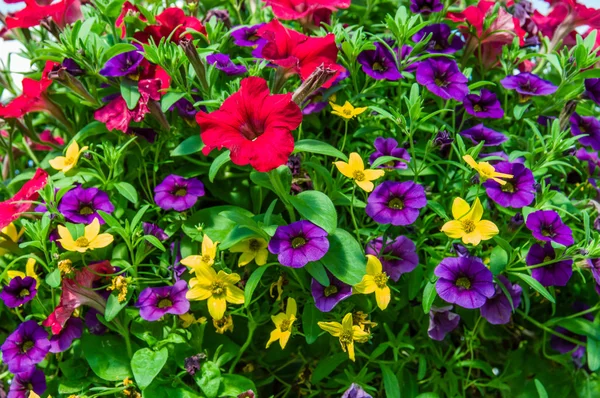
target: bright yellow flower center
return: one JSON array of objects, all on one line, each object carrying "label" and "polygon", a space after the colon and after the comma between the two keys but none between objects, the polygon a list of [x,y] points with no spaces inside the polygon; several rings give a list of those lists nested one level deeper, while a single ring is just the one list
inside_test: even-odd
[{"label": "bright yellow flower center", "polygon": [[86,247],[88,246],[90,242],[89,241],[86,237],[80,237],[76,239],[75,244],[76,246],[81,247]]},{"label": "bright yellow flower center", "polygon": [[83,215],[89,215],[94,213],[94,210],[89,206],[83,206],[79,211],[80,214]]},{"label": "bright yellow flower center", "polygon": [[179,188],[175,191],[175,196],[182,197],[186,195],[187,193],[187,189],[183,187]]},{"label": "bright yellow flower center", "polygon": [[203,255],[202,258],[202,262],[206,263],[210,263],[212,259],[209,255]]},{"label": "bright yellow flower center", "polygon": [[21,352],[24,353],[28,352],[31,348],[33,348],[35,344],[33,341],[29,340],[28,340],[21,345]]},{"label": "bright yellow flower center", "polygon": [[288,319],[286,319],[282,321],[279,328],[280,328],[281,332],[286,332],[286,331],[290,330],[291,324],[290,320]]},{"label": "bright yellow flower center", "polygon": [[479,171],[481,175],[485,178],[490,178],[494,177],[495,170],[493,166],[486,162],[480,162],[478,165]]},{"label": "bright yellow flower center", "polygon": [[462,220],[462,226],[463,230],[467,233],[469,233],[473,232],[476,228],[476,227],[475,223],[471,220]]},{"label": "bright yellow flower center", "polygon": [[404,207],[404,202],[399,198],[392,198],[388,203],[388,207],[392,209],[399,210],[403,209]]},{"label": "bright yellow flower center", "polygon": [[26,297],[30,295],[30,291],[27,289],[22,289],[19,294],[19,297]]},{"label": "bright yellow flower center", "polygon": [[75,164],[77,160],[77,158],[70,156],[66,156],[65,158],[64,165],[66,166],[70,166]]},{"label": "bright yellow flower center", "polygon": [[505,184],[501,186],[501,190],[504,192],[513,193],[515,192],[515,188],[514,185],[507,181],[506,184]]},{"label": "bright yellow flower center", "polygon": [[297,248],[302,246],[306,244],[306,240],[304,237],[298,236],[293,239],[291,243],[293,248]]},{"label": "bright yellow flower center", "polygon": [[353,174],[353,179],[355,179],[357,181],[363,181],[365,180],[365,176],[363,172],[361,171],[354,171]]},{"label": "bright yellow flower center", "polygon": [[388,277],[385,272],[383,272],[374,276],[374,281],[376,285],[380,288],[382,288],[386,287],[386,282],[387,284]]},{"label": "bright yellow flower center", "polygon": [[468,290],[471,286],[471,282],[468,278],[464,277],[461,277],[457,279],[455,284],[457,287],[461,287]]},{"label": "bright yellow flower center", "polygon": [[324,293],[325,297],[328,297],[337,293],[338,291],[338,290],[337,286],[331,284],[324,289]]},{"label": "bright yellow flower center", "polygon": [[215,296],[220,296],[224,294],[225,292],[225,287],[223,283],[221,282],[214,282],[211,287],[212,295]]},{"label": "bright yellow flower center", "polygon": [[342,344],[347,345],[351,344],[353,341],[353,336],[352,331],[343,331],[340,335],[339,339]]},{"label": "bright yellow flower center", "polygon": [[170,307],[173,305],[172,301],[168,298],[162,298],[158,303],[157,307],[159,308],[163,308]]},{"label": "bright yellow flower center", "polygon": [[351,117],[353,114],[353,109],[348,108],[344,108],[342,111],[344,115],[349,116],[347,117]]}]

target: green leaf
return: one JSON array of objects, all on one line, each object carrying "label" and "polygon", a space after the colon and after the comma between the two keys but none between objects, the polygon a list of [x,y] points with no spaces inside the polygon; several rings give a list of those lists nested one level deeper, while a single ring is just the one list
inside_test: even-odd
[{"label": "green leaf", "polygon": [[526,274],[516,272],[512,274],[520,278],[524,281],[531,287],[552,303],[556,303],[554,297],[536,280],[530,276]]},{"label": "green leaf", "polygon": [[265,265],[257,268],[252,273],[248,279],[245,286],[244,291],[244,306],[247,307],[250,305],[253,293],[258,285],[263,275],[269,266]]},{"label": "green leaf", "polygon": [[143,348],[135,352],[131,361],[131,367],[136,381],[139,388],[143,390],[144,389],[151,384],[154,379],[161,371],[168,359],[168,349],[165,347],[158,351],[154,351],[148,348]]},{"label": "green leaf", "polygon": [[137,49],[134,45],[126,43],[118,43],[120,44],[116,44],[109,49],[105,52],[104,52],[102,56],[103,62],[104,63],[110,59],[122,53],[137,50]]},{"label": "green leaf", "polygon": [[359,283],[362,279],[366,272],[366,259],[363,249],[350,233],[342,229],[337,229],[334,233],[328,236],[330,244],[329,250],[326,254],[320,261],[333,275],[345,283],[353,286]]},{"label": "green leaf", "polygon": [[332,234],[337,229],[337,213],[332,201],[328,196],[321,192],[314,190],[309,190],[288,198],[293,207],[305,218],[325,230],[328,234]]},{"label": "green leaf", "polygon": [[324,142],[318,140],[310,139],[305,139],[299,141],[295,143],[294,153],[305,152],[330,156],[341,159],[347,162],[348,160],[347,156],[340,151],[334,147]]},{"label": "green leaf", "polygon": [[[117,293],[114,292],[109,295],[104,316],[107,322],[111,322],[118,314],[121,310],[127,306],[128,300],[122,301],[124,302],[119,302]],[[128,296],[130,297],[133,291],[129,289]]]},{"label": "green leaf", "polygon": [[401,397],[400,393],[400,389],[398,379],[391,369],[385,364],[380,365],[382,373],[385,394],[387,398],[399,398]]},{"label": "green leaf", "polygon": [[45,280],[48,285],[53,288],[58,288],[61,284],[61,275],[60,270],[57,268],[50,273],[46,276]]},{"label": "green leaf", "polygon": [[108,334],[99,336],[85,333],[82,338],[81,343],[83,352],[83,356],[95,374],[103,380],[112,381],[121,381],[127,377],[131,377],[131,372],[127,355],[127,350],[124,340],[121,336],[112,335]]},{"label": "green leaf", "polygon": [[514,106],[513,111],[513,116],[514,114],[516,120],[520,120],[528,108],[530,104],[528,103],[524,104],[518,104]]},{"label": "green leaf", "polygon": [[132,231],[135,228],[141,220],[146,211],[150,208],[150,205],[144,205],[144,206],[140,208],[132,220],[130,226]]},{"label": "green leaf", "polygon": [[315,306],[312,302],[308,302],[304,307],[304,310],[302,314],[302,324],[305,337],[307,344],[311,344],[315,342],[319,335],[321,331],[320,327],[318,325],[319,321],[323,320],[323,315]]},{"label": "green leaf", "polygon": [[508,263],[508,255],[506,251],[500,246],[496,246],[491,252],[490,261],[490,268],[493,274],[493,275],[497,275],[504,271]]},{"label": "green leaf", "polygon": [[404,159],[392,156],[381,156],[375,160],[371,166],[372,169],[374,169],[389,162],[402,161],[403,163],[407,162]]},{"label": "green leaf", "polygon": [[446,212],[446,211],[442,205],[436,202],[432,201],[428,201],[427,206],[431,209],[439,216],[444,220],[448,220],[448,216]]},{"label": "green leaf", "polygon": [[163,252],[167,250],[159,239],[152,235],[144,235],[144,240],[145,240]]},{"label": "green leaf", "polygon": [[236,397],[241,394],[247,391],[252,390],[256,395],[258,390],[253,382],[249,379],[240,375],[230,374],[224,374],[222,378],[221,388],[219,389],[218,396],[221,397]]},{"label": "green leaf", "polygon": [[217,365],[213,362],[204,362],[201,368],[201,371],[196,373],[195,377],[194,377],[197,384],[205,395],[209,398],[216,398],[221,384],[221,373]]},{"label": "green leaf", "polygon": [[322,264],[318,262],[310,262],[304,267],[312,277],[318,281],[321,285],[325,286],[329,286],[330,282],[326,271]]},{"label": "green leaf", "polygon": [[559,320],[556,324],[576,334],[580,335],[584,335],[588,337],[593,339],[600,340],[600,328],[592,322],[586,319],[582,318],[573,318],[569,319],[565,319]]},{"label": "green leaf", "polygon": [[114,185],[118,189],[119,193],[129,201],[135,205],[138,201],[138,195],[136,189],[129,183],[122,181]]},{"label": "green leaf", "polygon": [[227,150],[223,152],[212,162],[212,163],[209,170],[209,178],[210,182],[213,182],[216,175],[221,167],[225,164],[230,161],[230,152],[231,151]]},{"label": "green leaf", "polygon": [[488,376],[493,377],[493,370],[491,365],[486,362],[479,360],[465,360],[457,363],[456,366],[480,369],[481,370],[488,375]]},{"label": "green leaf", "polygon": [[545,388],[541,382],[536,378],[534,381],[539,398],[548,398],[548,394]]},{"label": "green leaf", "polygon": [[186,139],[174,149],[171,153],[171,157],[184,156],[189,155],[201,151],[204,146],[199,134],[196,134]]},{"label": "green leaf", "polygon": [[587,354],[587,364],[591,371],[594,372],[600,369],[600,340],[593,338],[588,338],[586,350]]},{"label": "green leaf", "polygon": [[121,82],[120,87],[121,94],[125,101],[129,110],[131,110],[135,108],[141,96],[136,83],[132,81],[124,78]]},{"label": "green leaf", "polygon": [[429,313],[432,305],[437,295],[437,292],[435,288],[435,283],[429,282],[428,282],[425,287],[423,291],[422,307],[425,314]]},{"label": "green leaf", "polygon": [[162,97],[161,102],[161,110],[166,113],[175,103],[185,96],[185,93],[179,92],[175,92],[169,91]]},{"label": "green leaf", "polygon": [[326,357],[319,361],[311,376],[311,383],[316,384],[331,374],[337,368],[344,362],[348,360],[348,353],[339,352],[339,353]]}]

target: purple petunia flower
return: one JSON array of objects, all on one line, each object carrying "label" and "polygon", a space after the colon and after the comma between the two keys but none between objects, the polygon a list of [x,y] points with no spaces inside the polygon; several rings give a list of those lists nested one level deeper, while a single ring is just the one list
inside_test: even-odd
[{"label": "purple petunia flower", "polygon": [[416,252],[416,246],[411,240],[404,236],[399,236],[393,240],[388,238],[384,247],[383,237],[378,237],[367,244],[365,252],[375,256],[381,261],[384,272],[393,280],[397,282],[402,274],[411,272],[418,266],[419,258]]},{"label": "purple petunia flower", "polygon": [[35,296],[37,292],[36,286],[37,282],[34,278],[27,276],[24,278],[17,276],[10,280],[9,285],[4,287],[0,293],[0,297],[9,308],[16,308],[32,300]]},{"label": "purple petunia flower", "polygon": [[407,169],[407,163],[410,162],[410,156],[404,148],[398,146],[398,142],[393,138],[389,138],[377,137],[374,142],[375,152],[370,155],[369,161],[371,166],[375,160],[383,156],[390,156],[406,160],[404,161],[395,160],[379,166],[377,167],[380,168]]},{"label": "purple petunia flower", "polygon": [[428,336],[432,339],[438,341],[444,340],[446,334],[456,329],[460,321],[460,317],[458,314],[451,312],[454,306],[450,305],[451,306],[438,307],[432,306],[429,313],[429,319]]},{"label": "purple petunia flower", "polygon": [[217,69],[222,71],[229,76],[232,76],[245,73],[248,71],[244,65],[235,65],[227,54],[216,53],[209,55],[206,59],[207,63],[213,65]]},{"label": "purple petunia flower", "polygon": [[376,48],[375,50],[364,50],[358,55],[357,60],[362,66],[362,70],[368,75],[377,80],[381,80],[385,79],[393,81],[403,78],[397,67],[395,56],[380,42],[375,42],[374,44]]},{"label": "purple petunia flower", "polygon": [[46,391],[46,379],[43,371],[34,367],[30,369],[30,370],[16,374],[11,383],[9,393],[7,398],[27,398],[32,390],[34,392],[40,396]]},{"label": "purple petunia flower", "polygon": [[188,290],[187,286],[187,282],[183,280],[179,280],[172,286],[167,286],[152,288],[148,287],[141,292],[136,305],[140,310],[140,314],[141,318],[147,321],[157,321],[166,314],[180,315],[185,313],[190,309],[190,304],[186,296]]},{"label": "purple petunia flower", "polygon": [[[498,278],[499,283],[495,283],[495,294],[485,302],[485,304],[480,308],[481,316],[485,318],[489,323],[495,325],[504,324],[509,323],[514,306],[515,310],[520,304],[521,300],[522,288],[517,284],[512,284],[506,277],[501,275]],[[510,294],[512,302],[512,307],[510,302],[499,284],[500,282]]]},{"label": "purple petunia flower", "polygon": [[586,96],[596,103],[596,104],[600,105],[600,78],[590,78],[584,80],[584,85],[586,90],[585,92]]},{"label": "purple petunia flower", "polygon": [[329,312],[340,302],[352,295],[352,287],[349,285],[341,281],[327,271],[328,278],[330,283],[327,287],[320,284],[316,279],[312,279],[311,286],[311,291],[315,304],[316,308],[323,312]]},{"label": "purple petunia flower", "polygon": [[372,398],[372,396],[367,393],[361,386],[355,383],[352,383],[348,389],[344,392],[341,398]]},{"label": "purple petunia flower", "polygon": [[72,59],[70,58],[66,58],[62,61],[61,66],[66,69],[67,72],[73,76],[77,77],[85,74],[85,70],[83,70],[79,64]]},{"label": "purple petunia flower", "polygon": [[268,244],[268,248],[271,253],[278,255],[278,260],[282,265],[295,268],[299,268],[305,266],[308,262],[320,260],[326,254],[329,248],[329,242],[327,238],[327,231],[309,221],[302,220],[290,224],[286,226],[278,226],[273,237]]},{"label": "purple petunia flower", "polygon": [[454,140],[446,130],[440,130],[436,135],[433,140],[433,145],[435,146],[439,146],[440,150],[444,150],[451,145],[454,141]]},{"label": "purple petunia flower", "polygon": [[460,71],[456,61],[443,57],[430,58],[420,62],[416,70],[416,79],[419,84],[424,86],[433,94],[443,99],[454,99],[458,101],[462,101],[469,91],[467,84],[468,80]]},{"label": "purple petunia flower", "polygon": [[496,146],[501,144],[507,141],[509,139],[505,135],[490,128],[486,127],[482,123],[463,131],[459,134],[464,137],[469,139],[476,145],[483,141],[485,146]]},{"label": "purple petunia flower", "polygon": [[117,55],[109,59],[99,73],[103,76],[108,77],[119,77],[131,75],[137,75],[139,66],[144,59],[143,53],[139,50],[132,51],[126,52]]},{"label": "purple petunia flower", "polygon": [[548,242],[552,241],[565,246],[571,246],[574,242],[571,228],[564,224],[558,213],[552,210],[538,210],[528,215],[526,222],[526,227],[531,230],[534,237],[539,240]]},{"label": "purple petunia flower", "polygon": [[575,112],[570,117],[571,132],[573,136],[586,135],[578,139],[581,145],[590,147],[596,151],[600,151],[600,121],[593,116],[581,116]]},{"label": "purple petunia flower", "polygon": [[444,6],[439,0],[411,0],[410,10],[414,13],[419,13],[424,15],[428,15],[432,13],[436,13],[443,10]]},{"label": "purple petunia flower", "polygon": [[483,118],[500,119],[504,117],[504,112],[498,99],[496,94],[486,89],[482,89],[479,95],[475,94],[469,94],[464,98],[463,105],[467,113],[478,118]]},{"label": "purple petunia flower", "polygon": [[394,48],[394,51],[398,59],[403,66],[402,70],[410,73],[415,72],[418,66],[418,62],[415,62],[415,57],[409,58],[413,49],[413,47],[406,45],[401,46],[403,47],[398,48]]},{"label": "purple petunia flower", "polygon": [[[545,286],[565,286],[571,277],[573,272],[572,267],[573,259],[566,259],[532,269],[532,277]],[[556,252],[549,242],[544,245],[536,244],[532,245],[526,257],[526,265],[533,266],[552,261],[556,259]]]},{"label": "purple petunia flower", "polygon": [[9,372],[16,374],[29,371],[35,368],[35,365],[44,359],[50,348],[50,343],[48,339],[48,332],[42,327],[38,325],[36,321],[32,320],[28,320],[20,324],[17,328],[5,341],[0,348],[2,352],[2,361],[7,364]]},{"label": "purple petunia flower", "polygon": [[584,161],[588,163],[588,171],[590,175],[593,175],[597,167],[600,167],[600,158],[597,152],[593,151],[591,152],[585,151],[587,150],[583,148],[579,148],[575,155],[579,160]]},{"label": "purple petunia flower", "polygon": [[84,320],[89,332],[95,335],[102,335],[108,330],[105,325],[100,322],[97,317],[98,314],[103,315],[99,311],[93,308],[89,308],[85,315]]},{"label": "purple petunia flower", "polygon": [[380,224],[405,225],[410,225],[418,218],[420,209],[426,206],[427,202],[424,190],[422,186],[411,181],[401,182],[385,181],[374,189],[374,191],[369,195],[365,211],[373,220]]},{"label": "purple petunia flower", "polygon": [[479,308],[484,305],[487,299],[493,297],[495,290],[493,282],[493,276],[490,270],[476,257],[461,257],[457,258],[446,258],[442,260],[433,273],[439,278],[436,284],[436,290],[439,296],[444,300],[450,303],[458,305],[464,308],[471,309]]},{"label": "purple petunia flower", "polygon": [[98,209],[109,214],[114,211],[114,206],[111,202],[107,193],[94,187],[84,188],[80,185],[68,192],[62,197],[57,209],[63,214],[68,221],[75,223],[83,223],[88,224],[92,223],[94,219],[98,219],[100,224],[106,223],[98,213]]},{"label": "purple petunia flower", "polygon": [[81,337],[83,329],[83,321],[79,318],[75,317],[71,317],[66,323],[63,329],[57,335],[53,335],[50,339],[50,353],[59,353],[68,350],[71,346],[74,340],[78,339]]},{"label": "purple petunia flower", "polygon": [[259,44],[259,41],[264,40],[257,36],[257,31],[266,23],[260,23],[256,25],[241,27],[231,32],[230,34],[233,39],[234,44],[238,46],[253,47]]},{"label": "purple petunia flower", "polygon": [[177,175],[172,174],[168,176],[158,185],[154,189],[155,195],[154,199],[157,205],[164,210],[173,210],[181,212],[194,206],[200,196],[204,196],[205,192],[203,183],[199,180],[192,178],[187,179]]},{"label": "purple petunia flower", "polygon": [[162,241],[169,239],[169,236],[157,225],[152,223],[142,222],[143,230],[144,235],[151,235]]},{"label": "purple petunia flower", "polygon": [[431,33],[431,37],[425,48],[426,51],[430,53],[443,53],[447,54],[456,52],[462,48],[464,44],[460,36],[456,35],[451,37],[451,31],[449,26],[442,23],[432,24],[425,27],[418,31],[412,38],[415,43],[420,42]]},{"label": "purple petunia flower", "polygon": [[488,197],[501,206],[506,207],[521,208],[530,205],[533,201],[535,197],[535,181],[532,171],[521,164],[502,161],[494,165],[495,171],[502,173],[513,175],[513,177],[505,180],[506,184],[502,185],[491,179],[486,180],[483,184],[486,190]]},{"label": "purple petunia flower", "polygon": [[515,75],[508,76],[501,80],[500,82],[504,88],[515,91],[525,97],[534,96],[544,96],[552,94],[557,91],[557,87],[550,82],[541,78],[534,74],[527,72],[526,72]]}]

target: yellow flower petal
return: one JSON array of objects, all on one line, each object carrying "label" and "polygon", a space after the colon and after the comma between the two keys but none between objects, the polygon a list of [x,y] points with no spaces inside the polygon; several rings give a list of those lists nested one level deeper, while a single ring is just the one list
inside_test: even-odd
[{"label": "yellow flower petal", "polygon": [[459,197],[458,197],[454,199],[452,206],[452,215],[455,220],[458,220],[466,216],[469,212],[470,211],[470,207],[468,203],[463,199]]},{"label": "yellow flower petal", "polygon": [[208,298],[207,304],[210,315],[215,319],[222,319],[226,310],[226,300],[223,298],[216,298],[212,296]]},{"label": "yellow flower petal", "polygon": [[349,156],[349,160],[348,164],[354,173],[354,171],[364,171],[364,163],[362,159],[358,153],[356,152],[352,152]]},{"label": "yellow flower petal", "polygon": [[353,177],[353,170],[349,164],[345,162],[341,161],[335,161],[337,162],[333,162],[336,167],[340,173],[341,173],[345,176],[352,179]]},{"label": "yellow flower petal", "polygon": [[203,287],[204,286],[196,285],[187,291],[186,296],[187,300],[199,301],[206,300],[210,297],[212,296],[212,291]]},{"label": "yellow flower petal", "polygon": [[75,158],[79,156],[80,151],[78,143],[75,141],[73,141],[69,146],[66,151],[66,157],[69,158]]},{"label": "yellow flower petal", "polygon": [[349,343],[346,346],[349,358],[351,360],[352,360],[354,363],[355,359],[354,343],[353,341]]},{"label": "yellow flower petal", "polygon": [[484,240],[488,240],[499,233],[499,229],[498,228],[493,222],[487,220],[483,220],[479,222],[478,222],[476,226],[476,230],[481,234],[481,239]]},{"label": "yellow flower petal", "polygon": [[288,320],[288,316],[284,313],[279,313],[275,315],[273,315],[271,316],[272,322],[275,324],[276,328],[280,328],[281,324],[285,321]]},{"label": "yellow flower petal", "polygon": [[180,263],[186,266],[191,268],[195,268],[200,266],[202,262],[202,256],[198,255],[190,255],[180,260]]},{"label": "yellow flower petal", "polygon": [[281,335],[281,331],[278,329],[274,329],[276,330],[271,331],[270,338],[266,345],[266,348],[269,348],[272,343],[280,339]]},{"label": "yellow flower petal", "polygon": [[374,188],[374,184],[370,181],[356,181],[355,179],[356,184],[362,189],[366,192],[372,192]]},{"label": "yellow flower petal", "polygon": [[234,304],[243,304],[245,300],[243,291],[241,289],[236,286],[231,285],[226,288],[226,300],[231,303]]},{"label": "yellow flower petal", "polygon": [[63,156],[58,156],[53,159],[49,160],[49,162],[50,166],[56,170],[62,171],[65,167],[65,162],[66,158]]},{"label": "yellow flower petal", "polygon": [[221,270],[218,274],[217,278],[224,283],[228,284],[233,285],[239,282],[241,278],[238,273],[234,273],[228,274],[225,272]]},{"label": "yellow flower petal", "polygon": [[365,275],[362,279],[358,284],[353,287],[354,291],[361,294],[370,294],[374,292],[377,287],[377,285],[374,280],[374,277],[370,275]]},{"label": "yellow flower petal", "polygon": [[107,246],[113,242],[114,238],[111,234],[105,233],[99,235],[93,240],[89,243],[88,248],[93,249],[102,248]]},{"label": "yellow flower petal", "polygon": [[365,179],[370,181],[375,180],[383,176],[384,176],[385,172],[384,170],[370,169],[365,169],[363,173]]},{"label": "yellow flower petal", "polygon": [[286,331],[284,332],[280,332],[280,343],[281,349],[284,349],[291,336],[291,331]]},{"label": "yellow flower petal", "polygon": [[447,222],[442,226],[441,231],[445,233],[449,237],[453,239],[457,239],[461,238],[465,233],[462,222],[457,220],[453,220]]},{"label": "yellow flower petal", "polygon": [[261,249],[256,253],[255,262],[258,266],[266,265],[268,257],[269,253],[267,249]]},{"label": "yellow flower petal", "polygon": [[381,273],[382,271],[382,264],[380,260],[375,256],[370,254],[366,256],[367,260],[366,271],[368,275],[377,275]]},{"label": "yellow flower petal", "polygon": [[240,256],[238,260],[238,266],[244,266],[248,264],[255,259],[256,254],[255,252],[247,251],[248,252],[243,252]]},{"label": "yellow flower petal", "polygon": [[354,115],[356,116],[363,113],[364,112],[369,108],[367,107],[356,107],[358,108],[354,108]]},{"label": "yellow flower petal", "polygon": [[390,289],[387,285],[383,288],[378,288],[375,290],[375,294],[376,300],[378,306],[381,310],[385,310],[389,304],[391,300],[391,294]]},{"label": "yellow flower petal", "polygon": [[471,209],[469,215],[468,213],[468,218],[473,221],[476,222],[480,221],[483,215],[483,208],[479,198],[476,198]]},{"label": "yellow flower petal", "polygon": [[345,331],[352,331],[353,321],[352,313],[347,313],[344,317],[342,321],[342,327],[344,330]]},{"label": "yellow flower petal", "polygon": [[287,303],[286,313],[289,317],[290,315],[295,316],[297,313],[297,305],[295,299],[289,297]]},{"label": "yellow flower petal", "polygon": [[478,245],[481,241],[481,233],[476,229],[470,233],[463,235],[462,238],[463,243],[468,244]]},{"label": "yellow flower petal", "polygon": [[342,333],[342,326],[340,323],[336,322],[318,322],[318,326],[323,330],[331,334],[332,336],[337,337]]},{"label": "yellow flower petal", "polygon": [[91,224],[85,226],[84,231],[84,236],[87,240],[91,242],[93,240],[98,236],[100,229],[100,224],[98,220],[98,218],[94,218],[94,219]]}]

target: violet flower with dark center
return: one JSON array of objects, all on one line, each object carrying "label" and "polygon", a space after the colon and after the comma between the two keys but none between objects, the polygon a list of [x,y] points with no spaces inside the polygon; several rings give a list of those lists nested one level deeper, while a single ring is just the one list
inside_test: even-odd
[{"label": "violet flower with dark center", "polygon": [[248,71],[244,65],[235,65],[227,54],[222,54],[218,53],[209,55],[206,59],[207,63],[213,65],[217,69],[222,71],[229,76],[232,76],[245,73]]},{"label": "violet flower with dark center", "polygon": [[10,280],[9,285],[5,286],[0,293],[0,297],[9,308],[16,308],[32,300],[35,296],[37,292],[36,285],[38,284],[34,278],[27,276],[24,278],[17,276]]},{"label": "violet flower with dark center", "polygon": [[451,304],[450,306],[438,307],[432,306],[429,313],[429,319],[428,336],[432,339],[438,341],[443,341],[446,335],[456,329],[460,321],[460,316],[452,311],[453,307]]},{"label": "violet flower with dark center", "polygon": [[443,57],[430,58],[420,62],[416,70],[416,79],[419,84],[424,86],[433,94],[443,99],[453,99],[458,101],[462,101],[469,91],[467,84],[468,80],[460,71],[456,61]]},{"label": "violet flower with dark center", "polygon": [[114,211],[114,207],[109,198],[108,194],[94,187],[84,188],[80,185],[65,193],[58,205],[58,209],[65,217],[69,221],[75,223],[81,223],[88,224],[92,223],[94,219],[98,220],[100,224],[106,223],[98,213],[99,210],[103,211],[110,214]]},{"label": "violet flower with dark center", "polygon": [[371,193],[368,198],[365,211],[374,221],[381,224],[404,225],[410,225],[418,218],[420,209],[426,206],[427,202],[424,189],[421,185],[417,184],[412,181],[399,182],[389,181],[385,181],[376,187]]},{"label": "violet flower with dark center", "polygon": [[389,138],[377,137],[374,142],[375,152],[369,156],[369,163],[372,165],[375,160],[383,156],[390,156],[405,160],[404,162],[399,160],[393,160],[377,167],[379,168],[394,169],[407,169],[411,158],[408,152],[403,148],[398,146],[398,142],[393,138]]},{"label": "violet flower with dark center", "polygon": [[423,15],[428,15],[432,13],[436,13],[443,10],[444,6],[439,0],[411,0],[410,10],[414,13],[419,13]]},{"label": "violet flower with dark center", "polygon": [[532,96],[544,96],[552,94],[559,88],[550,82],[541,78],[534,74],[526,72],[516,75],[507,76],[500,81],[503,87],[510,90],[514,90],[521,95],[521,100],[525,101]]},{"label": "violet flower with dark center", "polygon": [[32,391],[39,396],[43,395],[47,386],[44,372],[40,369],[34,367],[26,371],[16,374],[11,383],[9,393],[7,398],[24,398],[31,397],[31,393]]},{"label": "violet flower with dark center", "polygon": [[66,323],[63,329],[58,334],[51,336],[50,341],[50,352],[55,353],[64,352],[70,348],[74,340],[78,339],[81,337],[83,330],[83,321],[79,318],[75,317],[71,317]]},{"label": "violet flower with dark center", "polygon": [[241,27],[231,32],[230,34],[233,39],[234,44],[238,46],[253,47],[259,44],[259,41],[266,41],[260,38],[257,34],[258,30],[267,23],[260,23],[252,26]]},{"label": "violet flower with dark center", "polygon": [[312,279],[311,286],[311,291],[316,307],[322,312],[329,312],[340,302],[352,295],[352,288],[350,285],[346,284],[338,279],[329,272],[327,270],[327,274],[329,281],[329,286],[322,286],[316,279]]},{"label": "violet flower with dark center", "polygon": [[503,134],[485,126],[482,123],[461,132],[460,131],[460,135],[471,140],[472,143],[476,145],[483,141],[485,146],[487,147],[500,145],[508,140],[508,137]]},{"label": "violet flower with dark center", "polygon": [[65,68],[68,73],[75,77],[81,76],[85,74],[85,72],[73,59],[69,58],[65,58],[61,64],[61,66]]},{"label": "violet flower with dark center", "polygon": [[475,94],[469,94],[464,98],[463,105],[467,113],[478,118],[483,118],[500,119],[504,117],[504,112],[498,99],[496,94],[486,89],[482,89],[479,95]]},{"label": "violet flower with dark center", "polygon": [[329,249],[329,242],[327,238],[327,231],[309,221],[302,220],[290,224],[286,226],[279,226],[276,230],[274,235],[268,244],[268,248],[271,253],[278,255],[278,260],[282,265],[295,268],[299,268],[305,266],[308,262],[320,260],[326,254]]},{"label": "violet flower with dark center", "polygon": [[440,298],[450,303],[458,305],[464,308],[471,309],[479,308],[485,304],[486,300],[494,295],[495,291],[493,283],[493,276],[491,272],[478,257],[459,257],[457,258],[446,258],[442,260],[433,273],[439,278],[436,284],[436,290]]},{"label": "violet flower with dark center", "polygon": [[167,314],[180,315],[189,311],[190,304],[186,297],[188,289],[187,282],[183,280],[179,280],[172,286],[167,286],[152,288],[148,287],[141,292],[135,307],[140,308],[140,314],[141,318],[147,321],[156,321]]},{"label": "violet flower with dark center", "polygon": [[35,365],[44,359],[50,348],[50,343],[48,339],[48,332],[42,327],[38,325],[36,321],[32,320],[28,320],[20,324],[14,332],[9,335],[0,348],[2,352],[2,360],[7,366],[9,371],[15,374],[23,372],[27,372],[35,369]]},{"label": "violet flower with dark center", "polygon": [[577,113],[573,113],[570,118],[571,132],[573,136],[585,135],[578,140],[581,145],[590,147],[596,151],[600,151],[600,122],[595,116],[581,116]]},{"label": "violet flower with dark center", "polygon": [[503,179],[507,183],[502,185],[491,179],[486,180],[483,184],[486,190],[488,197],[501,206],[506,207],[521,208],[530,205],[535,198],[535,181],[532,171],[527,168],[522,164],[503,161],[495,164],[493,169],[497,172],[513,175],[513,178]]},{"label": "violet flower with dark center", "polygon": [[417,43],[426,38],[430,33],[431,36],[425,48],[426,51],[430,53],[442,53],[446,54],[453,53],[461,49],[464,44],[460,36],[456,35],[451,36],[451,31],[449,26],[442,23],[428,25],[413,35],[412,40]]},{"label": "violet flower with dark center", "polygon": [[134,50],[119,54],[109,59],[99,73],[103,76],[108,77],[118,77],[129,76],[136,80],[138,76],[138,68],[144,59],[143,53],[139,50]]},{"label": "violet flower with dark center", "polygon": [[[496,325],[509,323],[514,308],[516,309],[520,304],[521,300],[522,288],[517,284],[513,284],[504,276],[500,275],[498,278],[498,282],[495,283],[495,294],[490,298],[486,302],[480,309],[481,315],[483,317],[490,323]],[[511,303],[498,283],[501,283],[506,289],[510,295],[512,302],[512,307]]]},{"label": "violet flower with dark center", "polygon": [[600,105],[600,78],[590,78],[584,80],[584,85],[586,90],[585,93],[587,97],[593,101],[598,105]]},{"label": "violet flower with dark center", "polygon": [[157,205],[164,210],[174,210],[179,212],[192,208],[199,198],[205,195],[204,185],[201,181],[194,178],[187,179],[177,175],[172,174],[168,176],[158,185],[154,189],[155,195],[154,199]]},{"label": "violet flower with dark center", "polygon": [[142,223],[143,231],[144,235],[151,235],[155,237],[161,241],[165,241],[170,238],[169,237],[158,225],[151,223],[144,222]]},{"label": "violet flower with dark center", "polygon": [[383,242],[383,237],[379,237],[369,242],[366,247],[365,253],[376,256],[382,263],[383,271],[393,280],[397,282],[400,278],[402,274],[411,272],[418,266],[419,258],[417,253],[415,244],[411,240],[404,236],[398,236],[394,240],[387,238],[385,246]]},{"label": "violet flower with dark center", "polygon": [[352,383],[348,389],[344,392],[341,398],[372,398],[372,396],[367,393],[361,386],[355,383]]},{"label": "violet flower with dark center", "polygon": [[530,231],[531,229],[533,237],[539,240],[548,242],[552,241],[565,246],[571,246],[574,242],[571,228],[564,224],[561,218],[557,212],[552,210],[538,210],[528,215],[526,222],[526,226]]},{"label": "violet flower with dark center", "polygon": [[566,259],[554,262],[551,262],[556,259],[556,253],[550,242],[544,245],[536,244],[532,245],[526,257],[526,265],[533,266],[548,262],[552,263],[532,269],[532,277],[545,286],[565,286],[571,277],[573,272],[572,267],[573,259]]},{"label": "violet flower with dark center", "polygon": [[374,44],[376,48],[375,50],[364,50],[358,55],[357,60],[362,66],[364,73],[377,80],[381,80],[385,79],[393,81],[403,78],[397,67],[395,56],[380,42],[375,42]]}]

